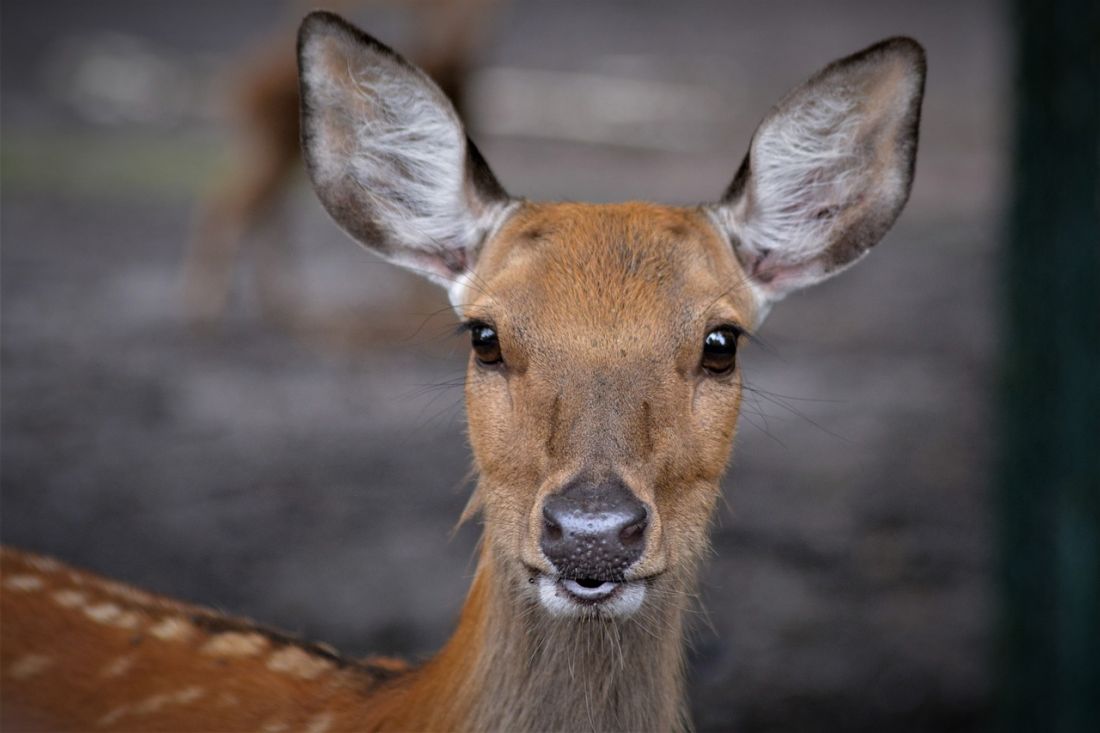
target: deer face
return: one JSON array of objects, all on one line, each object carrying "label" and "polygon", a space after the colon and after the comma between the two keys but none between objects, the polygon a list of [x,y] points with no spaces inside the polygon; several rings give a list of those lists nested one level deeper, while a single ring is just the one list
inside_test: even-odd
[{"label": "deer face", "polygon": [[518,578],[552,613],[629,612],[642,602],[646,589],[671,571],[695,567],[734,433],[741,392],[736,360],[737,339],[754,323],[754,301],[727,241],[702,211],[635,204],[608,206],[549,204],[522,206],[487,245],[461,299],[474,345],[467,374],[467,409],[479,476],[478,498],[485,516],[486,538],[498,556],[512,560]]},{"label": "deer face", "polygon": [[374,251],[445,286],[473,341],[465,393],[479,482],[471,507],[484,515],[487,547],[511,597],[555,616],[624,616],[690,587],[733,438],[742,392],[735,350],[742,334],[758,327],[771,305],[791,291],[830,276],[861,258],[892,224],[909,195],[925,66],[920,46],[907,39],[891,39],[831,65],[788,95],[763,121],[737,174],[720,202],[688,210],[634,203],[617,205],[533,204],[508,197],[468,139],[451,105],[427,77],[386,47],[328,13],[309,16],[300,36],[304,150],[313,183],[324,205],[349,234]]}]

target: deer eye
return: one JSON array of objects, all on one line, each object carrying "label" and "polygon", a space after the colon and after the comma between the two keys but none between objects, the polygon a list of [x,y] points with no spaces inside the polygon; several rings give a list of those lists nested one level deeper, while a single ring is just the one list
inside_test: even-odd
[{"label": "deer eye", "polygon": [[475,323],[470,326],[471,342],[478,363],[487,366],[495,365],[502,362],[502,356],[496,331],[489,325],[482,323]]},{"label": "deer eye", "polygon": [[704,340],[703,352],[701,366],[707,373],[717,376],[727,374],[734,368],[736,360],[737,342],[740,331],[730,326],[720,326],[709,331]]}]

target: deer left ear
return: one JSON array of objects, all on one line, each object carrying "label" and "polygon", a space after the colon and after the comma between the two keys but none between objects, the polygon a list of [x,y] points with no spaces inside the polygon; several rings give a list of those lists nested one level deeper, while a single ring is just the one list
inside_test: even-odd
[{"label": "deer left ear", "polygon": [[316,10],[304,19],[299,34],[299,54],[303,153],[317,195],[333,218],[354,238],[369,249],[446,287],[456,308],[462,309],[468,277],[483,243],[513,208],[514,201],[505,193],[467,135],[451,103],[432,80],[392,50],[331,13]]},{"label": "deer left ear", "polygon": [[910,38],[892,38],[831,64],[785,97],[762,122],[753,137],[750,150],[720,203],[711,209],[728,236],[758,298],[761,318],[772,304],[794,290],[821,281],[854,263],[876,243],[896,220],[909,195],[913,175],[926,66],[923,48]]}]

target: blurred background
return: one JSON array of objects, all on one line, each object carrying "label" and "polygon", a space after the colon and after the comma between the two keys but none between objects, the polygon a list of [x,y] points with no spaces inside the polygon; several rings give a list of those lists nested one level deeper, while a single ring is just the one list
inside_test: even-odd
[{"label": "blurred background", "polygon": [[[443,294],[356,248],[322,213],[285,141],[293,138],[293,32],[307,6],[247,0],[234,2],[4,2],[2,32],[2,539],[146,587],[327,641],[352,654],[380,652],[423,658],[448,636],[470,578],[477,526],[452,531],[469,492],[461,386],[468,344],[455,334]],[[691,656],[692,706],[700,730],[970,731],[989,727],[993,708],[994,580],[992,498],[997,256],[1009,171],[1012,57],[1009,9],[994,1],[924,2],[502,0],[460,3],[461,12],[422,2],[339,3],[336,9],[431,70],[460,101],[474,138],[507,190],[533,199],[713,201],[732,178],[757,123],[783,93],[828,62],[893,34],[911,35],[927,47],[929,68],[916,180],[909,206],[884,241],[858,268],[779,306],[743,358],[749,394],[703,582]]]}]

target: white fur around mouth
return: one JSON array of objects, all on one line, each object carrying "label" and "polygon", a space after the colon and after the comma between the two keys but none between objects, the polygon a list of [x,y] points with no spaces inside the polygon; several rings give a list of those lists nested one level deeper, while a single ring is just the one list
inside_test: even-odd
[{"label": "white fur around mouth", "polygon": [[572,579],[563,579],[558,582],[566,591],[579,599],[586,601],[601,601],[609,597],[620,587],[620,583],[608,581],[603,582],[598,585],[589,586]]},{"label": "white fur around mouth", "polygon": [[542,605],[552,616],[573,616],[597,614],[611,616],[629,616],[640,608],[646,593],[645,580],[617,582],[608,581],[588,588],[575,580],[557,578],[547,575],[539,575],[537,581],[539,599]]}]

